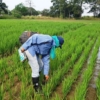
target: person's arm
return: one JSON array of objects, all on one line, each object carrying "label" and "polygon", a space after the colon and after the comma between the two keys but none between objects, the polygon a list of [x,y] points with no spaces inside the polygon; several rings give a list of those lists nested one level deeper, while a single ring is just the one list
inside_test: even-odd
[{"label": "person's arm", "polygon": [[21,47],[21,51],[23,52],[29,48],[31,46],[32,42],[32,37],[30,37]]},{"label": "person's arm", "polygon": [[49,72],[49,65],[50,59],[50,55],[46,55],[42,57],[43,65],[44,67],[43,72],[45,76],[46,80],[50,79],[49,78],[49,74],[48,76]]}]

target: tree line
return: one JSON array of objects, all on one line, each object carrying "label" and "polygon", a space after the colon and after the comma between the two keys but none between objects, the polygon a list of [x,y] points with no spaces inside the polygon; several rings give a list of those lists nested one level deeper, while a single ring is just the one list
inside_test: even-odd
[{"label": "tree line", "polygon": [[[90,11],[88,12],[92,12],[95,18],[96,17],[100,17],[100,0],[51,0],[52,6],[51,5],[50,9],[45,9],[42,11],[38,11],[34,9],[35,8],[31,6],[27,7],[25,6],[21,3],[17,5],[16,5],[14,9],[10,11],[6,8],[8,8],[6,4],[3,2],[4,3],[0,3],[0,14],[5,13],[7,14],[9,11],[9,15],[13,15],[17,17],[19,17],[29,15],[38,15],[40,14],[44,16],[58,17],[63,18],[69,18],[73,17],[76,18],[80,18],[82,14],[86,9],[84,9],[83,8],[84,5],[84,8],[86,8],[85,4],[89,4]],[[28,0],[30,1],[32,0]]]}]

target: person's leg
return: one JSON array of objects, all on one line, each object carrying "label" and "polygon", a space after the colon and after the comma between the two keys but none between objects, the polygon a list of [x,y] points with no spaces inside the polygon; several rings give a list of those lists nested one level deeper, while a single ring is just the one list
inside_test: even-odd
[{"label": "person's leg", "polygon": [[40,56],[37,57],[37,58],[39,66],[39,71],[40,73],[43,69],[43,63]]},{"label": "person's leg", "polygon": [[[39,68],[39,72],[41,72],[42,71],[43,73],[43,64],[42,60],[38,55],[37,59],[38,59]],[[46,84],[46,80],[44,75],[43,78],[44,79],[40,81],[42,81],[42,85],[45,85]]]},{"label": "person's leg", "polygon": [[[39,72],[41,75],[40,79],[40,83],[41,85],[40,86],[42,91],[42,85],[44,85],[44,81],[43,70],[43,63],[41,57],[42,56],[39,56],[37,57],[39,66]],[[41,73],[42,71],[42,75]]]},{"label": "person's leg", "polygon": [[32,81],[35,91],[37,92],[39,88],[39,66],[36,55],[34,57],[28,52],[30,51],[25,51],[26,54],[28,58],[28,62],[32,70]]}]

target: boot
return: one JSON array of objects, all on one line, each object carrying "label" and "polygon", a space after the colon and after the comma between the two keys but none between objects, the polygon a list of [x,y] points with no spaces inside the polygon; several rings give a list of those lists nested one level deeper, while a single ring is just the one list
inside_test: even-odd
[{"label": "boot", "polygon": [[35,92],[38,92],[39,90],[39,77],[35,77],[37,78],[32,78],[32,81]]}]

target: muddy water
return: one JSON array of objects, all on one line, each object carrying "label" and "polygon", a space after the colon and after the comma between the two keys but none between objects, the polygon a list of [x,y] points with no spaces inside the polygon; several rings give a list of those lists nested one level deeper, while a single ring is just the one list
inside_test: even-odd
[{"label": "muddy water", "polygon": [[100,49],[99,47],[99,52],[98,53],[96,62],[94,70],[93,76],[89,85],[87,93],[86,100],[97,100],[96,89],[96,81],[98,77],[98,76],[100,73]]},{"label": "muddy water", "polygon": [[92,83],[90,85],[94,88],[96,88],[96,78],[97,80],[99,73],[100,75],[100,47],[99,50],[97,57],[96,63],[93,75]]}]

